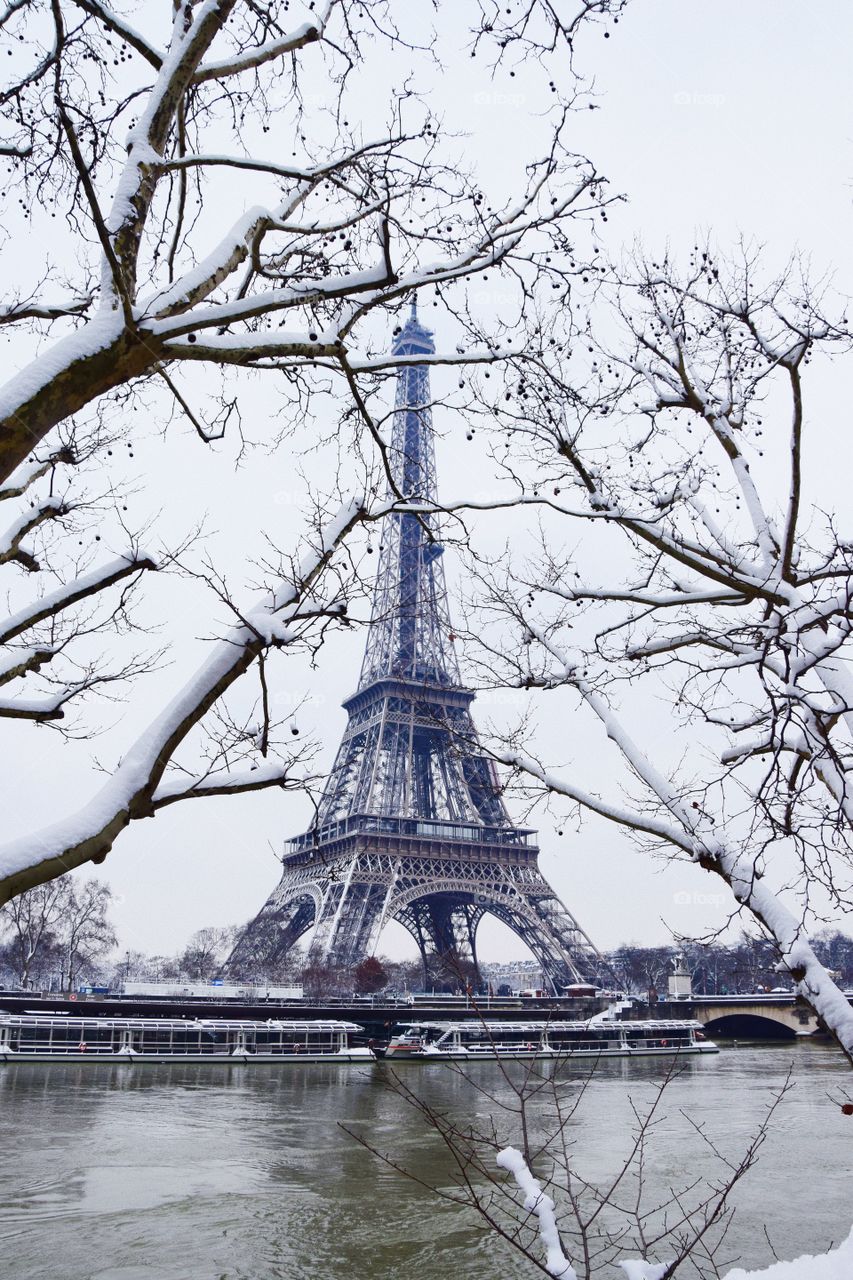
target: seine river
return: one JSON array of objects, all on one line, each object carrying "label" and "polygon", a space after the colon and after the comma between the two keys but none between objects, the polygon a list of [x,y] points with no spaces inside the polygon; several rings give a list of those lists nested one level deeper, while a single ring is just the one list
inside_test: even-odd
[{"label": "seine river", "polygon": [[[514,1280],[541,1273],[491,1238],[469,1211],[440,1202],[363,1151],[338,1125],[347,1124],[433,1185],[452,1188],[452,1167],[439,1142],[375,1069],[301,1065],[288,1068],[57,1065],[0,1066],[0,1275],[18,1280],[273,1280],[348,1280],[375,1277],[390,1280]],[[792,1063],[795,1086],[777,1113],[757,1166],[739,1187],[725,1259],[758,1265],[771,1261],[761,1234],[765,1223],[780,1257],[823,1249],[846,1234],[853,1217],[853,1118],[843,1118],[838,1104],[850,1083],[850,1073],[829,1046],[790,1044],[729,1049],[714,1057],[688,1059],[668,1089],[648,1157],[649,1190],[683,1185],[702,1172],[719,1173],[684,1115],[703,1125],[728,1154],[739,1153]],[[613,1061],[600,1065],[570,1126],[580,1167],[595,1179],[613,1172],[631,1137],[630,1099],[643,1106],[661,1077],[662,1063]],[[403,1064],[397,1069],[427,1101],[465,1123],[488,1123],[498,1105],[449,1067]],[[478,1063],[476,1079],[498,1098],[507,1092],[498,1067]],[[548,1121],[544,1101],[534,1123]]]}]

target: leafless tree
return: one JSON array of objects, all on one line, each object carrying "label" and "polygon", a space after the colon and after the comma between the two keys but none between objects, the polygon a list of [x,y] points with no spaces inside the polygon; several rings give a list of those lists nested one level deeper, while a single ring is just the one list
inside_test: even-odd
[{"label": "leafless tree", "polygon": [[116,937],[108,915],[112,897],[109,887],[95,879],[80,883],[68,877],[39,885],[13,898],[0,909],[0,929],[7,937],[5,952],[17,979],[24,988],[30,987],[34,976],[43,978],[51,968],[59,977],[61,985],[72,988],[82,964],[96,965],[115,945]]},{"label": "leafless tree", "polygon": [[94,878],[82,883],[72,881],[67,903],[63,911],[60,939],[64,954],[65,984],[69,990],[73,989],[82,964],[96,965],[116,944],[116,935],[108,916],[112,898],[110,887]]},{"label": "leafless tree", "polygon": [[354,989],[354,977],[351,969],[313,960],[302,968],[301,979],[307,998],[311,1000],[322,1000],[329,997],[351,997]]},{"label": "leafless tree", "polygon": [[45,951],[56,952],[58,937],[71,892],[71,881],[63,880],[40,885],[0,907],[0,926],[7,939],[5,956],[22,988],[30,988],[33,969],[39,967]]},{"label": "leafless tree", "polygon": [[368,956],[356,966],[353,975],[354,990],[356,994],[372,995],[385,989],[388,983],[388,973],[382,961],[375,956]]},{"label": "leafless tree", "polygon": [[606,957],[620,985],[627,992],[637,992],[646,997],[652,989],[665,990],[667,976],[671,971],[671,964],[673,952],[671,947],[644,947],[628,943]]},{"label": "leafless tree", "polygon": [[[500,461],[516,492],[505,500],[543,513],[536,548],[478,566],[482,588],[478,632],[489,677],[566,701],[577,717],[574,732],[586,741],[597,729],[613,771],[613,790],[602,795],[534,756],[522,735],[497,748],[496,756],[550,793],[623,826],[644,846],[696,864],[727,882],[737,906],[752,913],[776,944],[781,966],[846,1050],[853,1053],[853,1012],[809,946],[807,926],[826,902],[843,911],[849,907],[853,686],[847,668],[850,629],[851,545],[817,490],[804,482],[823,425],[807,401],[811,364],[850,354],[851,339],[844,302],[809,281],[797,262],[771,280],[748,248],[727,262],[705,246],[681,269],[669,259],[646,261],[598,290],[602,308],[564,337],[548,360],[518,363],[510,403],[491,408],[511,440]],[[669,701],[681,759],[643,731],[649,699]],[[507,622],[515,626],[515,643],[506,644]],[[576,539],[571,555],[562,550],[569,535]]]},{"label": "leafless tree", "polygon": [[734,1211],[731,1193],[755,1164],[777,1109],[791,1086],[789,1078],[769,1097],[766,1112],[742,1150],[732,1154],[706,1127],[682,1115],[687,1143],[694,1139],[712,1172],[702,1172],[696,1151],[684,1185],[657,1189],[653,1178],[655,1130],[664,1119],[665,1098],[680,1070],[676,1064],[667,1071],[644,1106],[630,1098],[634,1132],[626,1132],[626,1153],[604,1177],[594,1175],[573,1131],[583,1122],[588,1093],[595,1088],[597,1064],[591,1061],[586,1076],[578,1077],[576,1065],[498,1062],[498,1075],[487,1084],[462,1065],[448,1062],[442,1070],[458,1073],[481,1103],[476,1113],[489,1119],[462,1123],[443,1106],[436,1106],[400,1073],[386,1068],[385,1086],[402,1098],[443,1149],[450,1171],[438,1184],[428,1182],[418,1167],[377,1146],[373,1137],[343,1123],[343,1130],[389,1167],[428,1190],[438,1200],[471,1208],[491,1232],[536,1273],[579,1280],[612,1274],[620,1264],[627,1274],[654,1280],[669,1280],[672,1276],[721,1277],[728,1268],[726,1237]]},{"label": "leafless tree", "polygon": [[182,970],[193,980],[208,978],[216,974],[233,947],[235,930],[221,927],[205,927],[194,932],[190,938],[180,960]]},{"label": "leafless tree", "polygon": [[[579,24],[617,17],[623,0],[582,0],[565,16],[538,0],[515,14],[472,2],[465,14],[473,56],[492,70],[536,59],[551,81],[553,109],[542,125],[541,145],[509,199],[491,200],[475,173],[462,171],[429,104],[408,85],[406,69],[436,62],[436,42],[410,39],[408,6],[327,0],[295,17],[287,0],[258,5],[248,0],[186,0],[171,10],[120,13],[96,0],[26,0],[8,6],[0,24],[13,43],[3,94],[9,236],[40,234],[51,249],[0,315],[19,369],[0,392],[0,478],[16,507],[2,548],[16,571],[33,570],[35,533],[69,528],[57,474],[79,464],[79,439],[95,440],[99,465],[108,474],[109,443],[139,406],[162,422],[176,412],[207,443],[241,427],[240,396],[248,376],[273,379],[302,447],[318,437],[312,399],[318,391],[338,396],[340,456],[360,459],[356,486],[351,467],[322,495],[305,490],[305,546],[284,551],[264,574],[269,591],[255,607],[245,606],[212,569],[203,575],[235,624],[218,632],[207,662],[127,749],[106,785],[74,816],[0,850],[0,901],[88,861],[101,862],[127,825],[179,800],[304,782],[308,758],[270,718],[266,660],[276,651],[319,645],[326,628],[343,623],[356,567],[335,555],[358,524],[382,516],[387,457],[381,397],[404,357],[387,356],[387,327],[405,298],[419,294],[456,319],[460,342],[431,359],[461,367],[458,403],[465,404],[466,368],[497,364],[515,350],[544,354],[550,340],[537,323],[537,296],[567,298],[589,255],[570,244],[570,234],[603,211],[609,199],[599,173],[567,145],[577,93],[572,47]],[[57,724],[69,701],[139,675],[150,654],[108,675],[76,642],[126,619],[127,591],[179,560],[174,547],[157,556],[127,529],[117,557],[76,570],[68,555],[53,587],[13,614],[0,638],[10,648],[0,660],[6,716]],[[384,129],[369,136],[359,123],[359,86],[378,80],[371,59],[392,51],[401,87],[388,87]],[[468,283],[491,273],[515,293],[512,318],[483,327],[467,303]],[[248,718],[226,696],[251,668],[261,688]],[[289,154],[269,147],[272,121]],[[251,183],[258,203],[246,208]]]}]

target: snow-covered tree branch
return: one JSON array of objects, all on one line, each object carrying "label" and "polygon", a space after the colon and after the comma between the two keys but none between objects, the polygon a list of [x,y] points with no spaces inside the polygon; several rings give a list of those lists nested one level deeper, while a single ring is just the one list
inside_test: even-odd
[{"label": "snow-covered tree branch", "polygon": [[[649,262],[600,289],[592,321],[549,358],[516,362],[510,404],[490,406],[512,443],[498,454],[504,473],[542,515],[538,552],[480,567],[481,607],[500,629],[511,621],[520,640],[514,649],[480,631],[486,650],[483,667],[522,687],[570,698],[584,724],[607,740],[619,781],[613,795],[596,793],[561,768],[548,768],[518,739],[497,754],[552,792],[628,828],[644,844],[692,861],[721,878],[776,942],[781,964],[849,1054],[853,1051],[853,1012],[808,945],[808,921],[849,906],[852,687],[845,666],[850,630],[851,551],[818,492],[804,487],[803,472],[819,441],[806,396],[809,363],[849,354],[851,345],[844,305],[810,284],[795,262],[777,279],[767,280],[750,250],[726,263],[705,246],[681,272],[671,261]],[[643,709],[646,699],[667,699],[681,735],[682,759],[666,757],[643,736]],[[571,554],[560,551],[569,523],[578,544]]]},{"label": "snow-covered tree branch", "polygon": [[[275,751],[276,759],[257,760],[270,754],[272,728],[267,712],[258,723],[234,722],[223,705],[224,695],[270,650],[299,645],[324,618],[339,619],[346,608],[337,593],[327,601],[323,595],[323,573],[349,531],[365,517],[360,500],[349,501],[321,530],[290,581],[282,581],[241,616],[242,620],[212,645],[207,660],[129,748],[107,782],[77,813],[0,848],[0,900],[5,901],[15,894],[61,875],[87,862],[102,862],[123,830],[134,820],[153,816],[158,809],[184,798],[238,793],[288,784],[294,771],[304,786],[299,767],[305,760],[304,752]],[[201,775],[175,760],[176,754],[197,727],[210,728],[206,770]],[[215,722],[202,723],[211,712]]]},{"label": "snow-covered tree branch", "polygon": [[[245,0],[188,0],[169,11],[131,3],[118,11],[98,0],[20,0],[1,19],[11,47],[5,71],[3,145],[9,163],[4,224],[11,238],[40,235],[46,251],[34,264],[22,253],[0,320],[14,371],[0,394],[0,497],[10,513],[0,537],[0,567],[12,584],[0,630],[0,721],[28,721],[85,738],[89,727],[68,715],[69,705],[134,687],[169,648],[106,665],[90,641],[112,629],[163,629],[147,604],[168,572],[203,579],[235,621],[227,637],[218,625],[208,662],[126,751],[108,783],[74,818],[18,840],[0,859],[4,896],[106,854],[128,822],[181,800],[281,785],[307,752],[277,752],[263,659],[273,650],[321,643],[325,628],[340,623],[336,594],[314,596],[332,550],[325,542],[313,567],[291,548],[283,576],[265,574],[271,597],[248,613],[216,572],[201,575],[185,544],[160,540],[155,519],[142,530],[131,529],[113,481],[112,442],[129,439],[136,411],[163,428],[176,416],[208,444],[243,430],[242,396],[261,372],[292,411],[292,425],[272,428],[305,448],[318,442],[314,396],[332,396],[337,425],[321,428],[361,469],[303,497],[309,528],[318,531],[336,499],[365,485],[366,499],[330,535],[335,546],[361,518],[373,518],[387,460],[378,409],[401,358],[387,356],[389,333],[408,294],[460,319],[460,342],[436,354],[435,363],[458,366],[463,402],[466,367],[493,366],[516,351],[544,352],[548,341],[535,322],[537,295],[567,297],[588,252],[558,253],[611,199],[593,165],[568,145],[578,90],[571,43],[580,26],[618,13],[624,0],[584,0],[560,17],[537,0],[522,13],[488,14],[473,1],[461,19],[487,80],[501,68],[540,63],[548,96],[529,164],[493,196],[463,163],[453,134],[413,84],[419,72],[440,70],[438,41],[410,37],[408,7],[334,0],[296,6],[284,0],[260,7]],[[469,283],[478,279],[501,279],[519,300],[515,318],[483,324],[470,304]],[[251,667],[260,674],[260,716],[248,724],[224,696]],[[110,506],[113,534],[103,542],[88,514]],[[80,441],[91,440],[85,486],[65,478],[79,471]],[[361,107],[365,85],[379,88],[379,105],[368,120]],[[552,54],[564,59],[559,93],[546,68]],[[141,600],[140,623],[130,620],[131,596]],[[395,57],[395,81],[386,84],[389,49]]]},{"label": "snow-covered tree branch", "polygon": [[[8,25],[22,44],[9,69],[5,98],[20,105],[8,120],[15,190],[42,189],[68,224],[69,248],[90,242],[88,276],[67,286],[69,302],[56,304],[33,285],[2,314],[3,325],[46,322],[51,338],[0,390],[0,477],[6,477],[55,426],[112,392],[160,376],[203,436],[207,435],[177,384],[182,364],[237,365],[307,377],[319,359],[343,379],[341,359],[366,372],[378,367],[366,318],[417,289],[443,290],[490,271],[525,275],[528,292],[539,277],[565,282],[582,267],[552,262],[547,251],[565,243],[572,218],[604,201],[600,176],[565,144],[573,86],[555,113],[540,155],[519,178],[511,199],[491,204],[476,179],[453,163],[429,106],[407,89],[389,91],[385,129],[369,137],[346,106],[349,77],[370,74],[370,51],[378,42],[410,57],[430,57],[406,42],[394,26],[395,3],[368,11],[350,0],[329,0],[305,7],[305,21],[295,23],[288,2],[259,7],[244,0],[179,4],[170,29],[144,5],[136,16],[146,30],[94,0],[53,0],[50,10],[29,0],[10,13]],[[550,5],[534,3],[527,14],[487,21],[479,6],[471,5],[471,39],[502,61],[565,46],[580,23],[618,10],[623,0],[596,0],[558,21]],[[307,85],[322,86],[322,111],[307,111]],[[495,342],[482,332],[474,345],[494,359]]]},{"label": "snow-covered tree branch", "polygon": [[[791,1086],[789,1078],[768,1096],[765,1111],[739,1152],[726,1152],[722,1141],[683,1115],[684,1137],[693,1157],[682,1187],[671,1177],[657,1195],[649,1188],[656,1133],[678,1071],[667,1072],[642,1101],[630,1096],[619,1129],[624,1149],[612,1168],[589,1174],[590,1146],[577,1140],[589,1101],[599,1083],[596,1064],[581,1078],[573,1067],[570,1079],[558,1063],[544,1070],[531,1063],[516,1071],[507,1059],[497,1065],[498,1076],[485,1085],[463,1065],[449,1064],[446,1070],[458,1073],[468,1090],[478,1091],[483,1107],[463,1124],[392,1069],[385,1085],[403,1101],[450,1158],[452,1175],[437,1186],[417,1163],[377,1147],[371,1134],[344,1122],[340,1127],[387,1167],[431,1192],[438,1202],[469,1207],[514,1261],[534,1274],[580,1280],[614,1276],[619,1268],[631,1280],[671,1280],[687,1266],[708,1277],[722,1277],[724,1243],[734,1210],[733,1191],[754,1166],[777,1112]],[[697,1173],[699,1154],[713,1159],[713,1175]]]},{"label": "snow-covered tree branch", "polygon": [[97,495],[85,486],[91,479],[91,464],[98,451],[82,434],[75,436],[76,450],[67,445],[17,470],[0,493],[0,515],[9,521],[0,539],[0,585],[6,592],[7,611],[0,615],[0,718],[56,724],[64,734],[75,732],[65,715],[70,703],[80,704],[86,695],[138,676],[152,660],[132,657],[124,661],[93,654],[92,637],[132,628],[131,605],[143,574],[159,566],[120,523],[116,533],[124,550],[106,559],[98,546],[102,536],[92,530],[116,503],[114,494]]}]

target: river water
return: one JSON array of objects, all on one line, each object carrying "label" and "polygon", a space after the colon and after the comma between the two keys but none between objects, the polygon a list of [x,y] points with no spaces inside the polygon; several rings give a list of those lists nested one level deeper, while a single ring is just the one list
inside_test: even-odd
[{"label": "river water", "polygon": [[[494,1238],[470,1210],[445,1203],[380,1162],[339,1128],[343,1122],[435,1187],[453,1189],[452,1161],[441,1143],[387,1082],[386,1069],[301,1064],[278,1068],[53,1064],[0,1066],[0,1276],[26,1280],[261,1280],[347,1280],[369,1276],[389,1280],[517,1280],[542,1273]],[[719,1171],[686,1117],[702,1125],[727,1154],[740,1155],[770,1098],[792,1065],[794,1086],[775,1115],[757,1165],[735,1191],[736,1214],[722,1256],[754,1266],[771,1261],[763,1235],[765,1224],[780,1257],[822,1250],[845,1235],[853,1218],[853,1118],[842,1117],[838,1103],[850,1089],[849,1071],[830,1046],[799,1044],[729,1048],[718,1055],[684,1060],[682,1071],[668,1084],[648,1153],[646,1180],[650,1194]],[[631,1139],[631,1099],[642,1108],[650,1100],[665,1070],[660,1061],[600,1063],[568,1128],[580,1168],[594,1180],[613,1174]],[[504,1138],[519,1142],[519,1133],[497,1104],[511,1093],[497,1065],[481,1063],[471,1070],[481,1089],[446,1065],[400,1064],[399,1074],[426,1102],[463,1124],[497,1122]],[[533,1129],[553,1118],[552,1102],[542,1096],[531,1105]],[[563,1097],[574,1098],[581,1087],[579,1070],[562,1084]]]}]

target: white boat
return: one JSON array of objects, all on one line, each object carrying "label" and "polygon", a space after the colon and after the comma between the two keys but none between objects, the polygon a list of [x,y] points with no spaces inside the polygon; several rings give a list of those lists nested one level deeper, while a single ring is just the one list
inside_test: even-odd
[{"label": "white boat", "polygon": [[607,1021],[595,1019],[586,1021],[498,1021],[422,1022],[407,1024],[402,1032],[392,1038],[384,1055],[389,1060],[456,1061],[541,1058],[558,1059],[662,1056],[717,1053],[719,1049],[715,1043],[704,1038],[700,1023],[694,1020]]},{"label": "white boat", "polygon": [[335,1020],[274,1020],[121,1018],[66,1015],[0,1014],[0,1063],[73,1061],[151,1063],[174,1062],[213,1063],[256,1063],[373,1062],[376,1057],[370,1048],[352,1047],[351,1037],[364,1029],[356,1024]]}]

